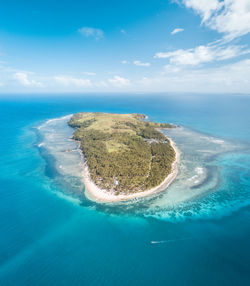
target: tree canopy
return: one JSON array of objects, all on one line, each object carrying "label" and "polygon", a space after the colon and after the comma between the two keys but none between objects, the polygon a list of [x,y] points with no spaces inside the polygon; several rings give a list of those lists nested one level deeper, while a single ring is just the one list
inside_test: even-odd
[{"label": "tree canopy", "polygon": [[68,124],[76,129],[73,136],[74,139],[80,141],[80,148],[85,156],[90,173],[91,179],[100,187],[112,191],[117,194],[123,193],[127,194],[147,190],[160,184],[171,171],[172,162],[175,160],[175,152],[166,136],[157,129],[163,128],[172,128],[176,126],[163,123],[156,123],[143,120],[146,116],[139,114],[119,114],[97,113],[79,113],[72,116]]}]

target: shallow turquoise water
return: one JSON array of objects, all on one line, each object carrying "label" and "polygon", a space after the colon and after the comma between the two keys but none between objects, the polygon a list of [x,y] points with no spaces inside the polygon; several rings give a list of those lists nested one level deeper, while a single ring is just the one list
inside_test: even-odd
[{"label": "shallow turquoise water", "polygon": [[[250,283],[249,255],[250,183],[250,98],[241,96],[181,95],[161,95],[126,95],[53,96],[1,97],[0,102],[1,130],[0,153],[0,285],[222,285],[245,285]],[[184,162],[178,178],[166,194],[134,204],[124,204],[117,206],[100,206],[86,200],[80,193],[72,198],[72,183],[75,190],[83,190],[77,179],[61,173],[54,156],[47,149],[36,146],[44,140],[36,128],[51,118],[58,118],[79,111],[134,112],[147,114],[151,120],[180,124],[187,133],[185,138],[179,134],[167,134],[174,138],[182,152]],[[207,177],[193,177],[197,175],[197,167],[203,167]],[[220,149],[222,139],[227,146],[227,150]],[[193,184],[196,179],[200,180],[195,187]],[[74,165],[69,168],[75,174]],[[153,245],[151,241],[162,242]],[[192,160],[194,153],[198,155]],[[210,142],[217,139],[217,143]],[[185,188],[181,187],[185,181]]]}]

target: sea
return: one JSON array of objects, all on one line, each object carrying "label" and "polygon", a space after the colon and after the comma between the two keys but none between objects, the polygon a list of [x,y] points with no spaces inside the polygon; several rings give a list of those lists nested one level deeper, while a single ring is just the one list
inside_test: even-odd
[{"label": "sea", "polygon": [[[131,93],[84,94],[0,94],[0,286],[45,286],[56,285],[117,286],[152,285],[156,286],[177,285],[185,286],[216,285],[250,285],[250,96],[238,94],[197,94],[159,93],[155,94]],[[82,160],[77,143],[71,139],[74,130],[66,124],[73,113],[84,112],[141,113],[147,115],[147,120],[172,123],[179,127],[163,132],[175,141],[181,155],[177,178],[166,190],[153,196],[127,202],[103,204],[94,202],[86,195],[82,177]]]}]

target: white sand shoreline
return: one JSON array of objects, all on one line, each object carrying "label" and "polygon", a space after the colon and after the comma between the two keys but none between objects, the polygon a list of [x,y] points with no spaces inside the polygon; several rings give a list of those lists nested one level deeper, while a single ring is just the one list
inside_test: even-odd
[{"label": "white sand shoreline", "polygon": [[[104,189],[99,188],[91,179],[88,167],[86,163],[87,162],[83,163],[83,180],[85,187],[85,195],[91,200],[101,203],[109,203],[125,201],[144,197],[149,196],[155,194],[164,190],[173,182],[176,177],[178,173],[178,165],[180,158],[180,153],[175,144],[169,137],[168,139],[175,152],[176,156],[175,160],[172,164],[172,171],[164,180],[161,184],[149,190],[132,194],[124,195],[116,195],[113,193]],[[84,156],[82,152],[79,147],[79,151],[81,154],[84,161]]]}]

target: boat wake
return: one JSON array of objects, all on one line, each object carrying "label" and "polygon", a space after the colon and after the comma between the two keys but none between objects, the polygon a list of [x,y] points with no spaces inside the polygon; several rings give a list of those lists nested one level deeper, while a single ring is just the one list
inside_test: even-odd
[{"label": "boat wake", "polygon": [[192,240],[195,238],[191,237],[187,237],[187,238],[171,239],[165,240],[155,241],[151,241],[151,244],[158,244],[167,243],[176,242],[188,240]]}]

